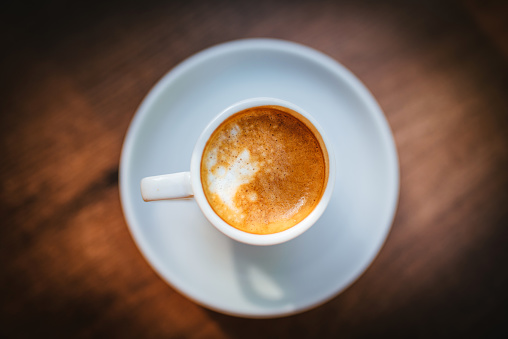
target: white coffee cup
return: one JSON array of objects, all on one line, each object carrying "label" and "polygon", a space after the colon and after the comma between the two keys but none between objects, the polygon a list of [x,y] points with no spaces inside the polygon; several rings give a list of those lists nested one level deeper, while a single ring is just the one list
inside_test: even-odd
[{"label": "white coffee cup", "polygon": [[[292,239],[305,232],[318,220],[325,210],[332,195],[335,179],[335,161],[331,145],[322,129],[312,116],[299,107],[289,102],[279,99],[262,97],[244,100],[236,103],[225,109],[210,122],[198,138],[191,157],[190,171],[148,177],[141,179],[141,193],[144,201],[150,201],[194,198],[207,219],[220,231],[231,238],[244,243],[254,245],[273,245],[282,243]],[[209,204],[204,192],[201,179],[201,159],[208,140],[217,127],[229,117],[234,114],[249,108],[272,105],[285,107],[298,113],[314,126],[324,143],[328,156],[328,178],[324,192],[319,202],[309,215],[297,224],[282,232],[270,234],[253,234],[242,231],[228,224],[217,215]]]}]

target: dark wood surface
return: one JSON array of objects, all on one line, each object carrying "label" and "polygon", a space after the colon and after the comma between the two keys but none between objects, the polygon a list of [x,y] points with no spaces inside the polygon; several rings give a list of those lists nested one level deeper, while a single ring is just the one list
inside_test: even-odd
[{"label": "dark wood surface", "polygon": [[[372,1],[260,1],[100,3],[53,3],[1,5],[0,102],[0,337],[239,338],[284,337],[465,337],[508,338],[508,2]],[[294,41],[319,49],[347,66],[366,84],[380,103],[393,130],[400,158],[401,178],[400,202],[391,233],[377,259],[355,284],[325,305],[304,313],[280,319],[258,320],[236,318],[212,312],[191,302],[163,282],[143,259],[128,231],[121,209],[118,188],[118,165],[123,138],[139,103],[160,77],[191,54],[218,43],[246,37],[275,37]]]}]

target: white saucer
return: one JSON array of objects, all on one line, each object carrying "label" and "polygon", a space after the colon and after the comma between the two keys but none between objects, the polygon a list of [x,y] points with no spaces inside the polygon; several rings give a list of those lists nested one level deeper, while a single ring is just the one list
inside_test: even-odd
[{"label": "white saucer", "polygon": [[[369,92],[349,71],[332,59],[312,49],[290,42],[267,39],[250,39],[226,43],[205,50],[187,59],[162,78],[146,97],[132,121],[124,143],[120,168],[120,187],[123,210],[135,241],[150,264],[172,287],[201,305],[223,313],[247,317],[274,317],[296,313],[317,306],[340,293],[363,273],[378,253],[389,231],[397,204],[399,188],[398,159],[392,135],[381,110]],[[232,103],[252,97],[274,97],[292,102],[309,112],[324,128],[333,145],[337,164],[337,176],[334,194],[325,213],[311,229],[296,239],[281,245],[258,247],[242,244],[228,238],[211,226],[202,214],[194,200],[144,203],[140,194],[141,177],[189,170],[191,153],[199,134],[213,117]]]}]

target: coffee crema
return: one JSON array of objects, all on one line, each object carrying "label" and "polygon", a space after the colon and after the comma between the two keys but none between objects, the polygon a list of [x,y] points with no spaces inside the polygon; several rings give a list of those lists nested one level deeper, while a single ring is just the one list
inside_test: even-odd
[{"label": "coffee crema", "polygon": [[328,178],[328,155],[322,139],[318,132],[306,118],[290,109],[279,106],[261,106],[244,110],[229,117],[213,132],[204,149],[201,165],[201,181],[205,195],[210,205],[217,215],[230,225],[245,232],[257,234],[270,234],[283,231],[297,224],[309,215],[319,202],[324,192]]}]

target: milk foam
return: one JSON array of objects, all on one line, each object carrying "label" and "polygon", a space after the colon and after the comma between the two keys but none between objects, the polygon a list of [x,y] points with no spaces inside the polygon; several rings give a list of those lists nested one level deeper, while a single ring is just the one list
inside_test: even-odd
[{"label": "milk foam", "polygon": [[217,149],[212,149],[209,158],[207,159],[208,177],[208,181],[211,183],[209,187],[211,193],[215,194],[233,211],[239,212],[239,210],[233,201],[236,194],[241,186],[250,182],[259,169],[259,163],[256,161],[251,161],[250,153],[248,149],[244,149],[234,160],[228,168],[221,166],[214,167],[217,162]]},{"label": "milk foam", "polygon": [[306,201],[305,197],[303,197],[299,199],[298,202],[283,215],[284,218],[289,218],[293,217],[306,202]]}]

